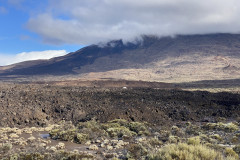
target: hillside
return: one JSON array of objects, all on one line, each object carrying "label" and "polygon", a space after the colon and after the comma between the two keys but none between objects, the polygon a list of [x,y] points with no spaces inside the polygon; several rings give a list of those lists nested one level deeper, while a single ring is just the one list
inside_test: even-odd
[{"label": "hillside", "polygon": [[208,35],[181,35],[174,37],[167,37],[159,38],[152,36],[143,36],[141,41],[130,43],[125,43],[121,40],[112,41],[103,45],[91,45],[83,48],[75,52],[70,53],[65,56],[55,58],[48,60],[32,61],[15,64],[10,66],[0,67],[0,78],[2,79],[12,77],[28,77],[51,79],[115,79],[138,80],[151,81],[174,82],[184,82],[204,80],[238,79],[239,77],[240,58],[239,54],[240,50],[240,34],[210,34]]}]

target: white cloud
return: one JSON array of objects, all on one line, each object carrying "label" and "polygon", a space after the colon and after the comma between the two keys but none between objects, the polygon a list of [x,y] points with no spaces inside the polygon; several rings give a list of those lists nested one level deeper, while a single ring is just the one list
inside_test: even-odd
[{"label": "white cloud", "polygon": [[47,51],[42,51],[24,52],[20,53],[16,55],[2,54],[0,54],[0,66],[2,66],[16,63],[24,61],[32,60],[45,59],[49,59],[55,57],[62,56],[67,54],[67,51],[63,50],[45,50]]},{"label": "white cloud", "polygon": [[0,14],[6,14],[8,12],[7,9],[2,6],[0,6]]},{"label": "white cloud", "polygon": [[30,30],[40,35],[44,42],[56,44],[61,43],[89,44],[114,39],[130,39],[141,34],[153,34],[161,36],[165,35],[186,34],[197,34],[222,32],[239,33],[240,29],[240,0],[165,0],[80,0],[49,0],[49,5],[45,12],[42,12],[29,19],[27,26]]}]

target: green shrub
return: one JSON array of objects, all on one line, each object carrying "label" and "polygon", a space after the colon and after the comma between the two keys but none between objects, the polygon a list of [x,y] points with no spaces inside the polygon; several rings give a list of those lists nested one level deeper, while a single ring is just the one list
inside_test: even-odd
[{"label": "green shrub", "polygon": [[204,129],[211,130],[219,130],[227,132],[231,132],[238,131],[239,129],[239,127],[235,124],[231,122],[232,123],[225,123],[227,124],[220,122],[218,123],[208,123],[203,126]]},{"label": "green shrub", "polygon": [[110,137],[121,137],[126,136],[130,137],[138,135],[134,132],[132,131],[131,131],[127,128],[123,126],[120,127],[110,128],[107,129],[107,133],[108,133]]},{"label": "green shrub", "polygon": [[231,139],[231,142],[237,144],[239,144],[239,137],[235,136],[234,135]]},{"label": "green shrub", "polygon": [[130,123],[125,120],[121,119],[115,119],[117,120],[113,120],[106,123],[100,123],[95,120],[93,120],[86,122],[82,122],[77,125],[77,127],[74,127],[71,123],[67,123],[67,125],[65,125],[63,121],[60,126],[56,127],[52,130],[50,132],[50,137],[53,139],[58,139],[66,141],[70,141],[78,143],[83,143],[87,141],[88,140],[93,139],[110,137],[114,138],[119,137],[131,137],[139,135],[149,135],[150,133],[144,123],[136,122],[130,122]]},{"label": "green shrub", "polygon": [[192,145],[200,145],[201,141],[199,136],[195,137],[188,138],[187,143],[187,144]]},{"label": "green shrub", "polygon": [[165,130],[162,130],[159,132],[158,139],[164,142],[168,141],[169,139],[170,134],[171,135],[169,131]]},{"label": "green shrub", "polygon": [[102,128],[105,130],[106,130],[110,128],[117,128],[123,126],[123,125],[118,124],[120,123],[103,123],[105,124],[101,124]]},{"label": "green shrub", "polygon": [[238,145],[236,145],[233,149],[236,153],[240,154],[240,144]]},{"label": "green shrub", "polygon": [[176,136],[183,136],[184,134],[183,130],[180,128],[176,126],[172,126],[171,129],[171,133]]},{"label": "green shrub", "polygon": [[49,133],[52,139],[59,139],[61,140],[74,142],[74,140],[76,136],[76,129],[65,130],[55,129],[51,131],[49,132],[51,133]]},{"label": "green shrub", "polygon": [[45,156],[39,153],[22,153],[19,155],[19,159],[26,160],[36,160],[34,159],[39,160],[44,160]]},{"label": "green shrub", "polygon": [[215,140],[222,141],[222,139],[220,135],[218,134],[213,134],[215,135],[210,135],[210,138],[217,139]]},{"label": "green shrub", "polygon": [[160,146],[163,145],[163,142],[157,138],[150,138],[147,143],[154,147],[156,146]]},{"label": "green shrub", "polygon": [[[149,156],[149,159],[152,160],[224,160],[225,158],[223,154],[214,150],[203,145],[189,145],[185,143],[181,143],[177,144],[170,144],[163,147],[156,153]],[[230,157],[233,158],[235,157]]]},{"label": "green shrub", "polygon": [[11,143],[5,143],[1,145],[0,146],[0,154],[1,152],[6,153],[11,150],[13,146],[12,145]]},{"label": "green shrub", "polygon": [[140,144],[131,144],[127,147],[128,153],[128,157],[127,155],[128,159],[134,158],[132,159],[141,159],[142,156],[146,156],[148,153],[147,149]]},{"label": "green shrub", "polygon": [[234,158],[238,159],[239,157],[237,153],[231,148],[226,148],[225,150],[225,154],[228,156],[234,157]]},{"label": "green shrub", "polygon": [[180,138],[176,136],[169,136],[168,141],[170,143],[178,143],[180,140]]},{"label": "green shrub", "polygon": [[91,129],[91,131],[95,132],[101,130],[101,127],[98,122],[94,119],[86,122],[80,122],[77,126],[78,129],[87,128],[87,129]]},{"label": "green shrub", "polygon": [[51,156],[52,159],[67,160],[75,160],[86,159],[90,160],[91,159],[95,159],[93,155],[82,153],[75,152],[63,151],[57,151],[59,152],[53,153],[55,154]]},{"label": "green shrub", "polygon": [[67,151],[58,151],[56,152],[51,153],[47,152],[42,153],[36,152],[29,153],[23,152],[18,154],[18,153],[13,154],[15,155],[10,155],[5,158],[5,159],[16,160],[14,159],[25,160],[59,160],[75,160],[84,159],[91,160],[95,159],[93,155],[90,154]]},{"label": "green shrub", "polygon": [[198,125],[191,124],[189,121],[186,125],[187,127],[186,128],[186,132],[185,130],[186,134],[191,135],[199,135],[200,134],[202,130],[201,129]]},{"label": "green shrub", "polygon": [[108,122],[109,123],[113,123],[118,124],[122,126],[127,126],[127,125],[129,122],[127,120],[123,119],[116,119]]},{"label": "green shrub", "polygon": [[83,144],[83,143],[87,142],[88,139],[89,141],[89,136],[86,134],[81,133],[77,133],[75,139],[76,142],[79,143]]},{"label": "green shrub", "polygon": [[137,122],[130,122],[127,126],[130,130],[138,134],[139,135],[150,135],[150,134],[147,128],[143,123]]}]

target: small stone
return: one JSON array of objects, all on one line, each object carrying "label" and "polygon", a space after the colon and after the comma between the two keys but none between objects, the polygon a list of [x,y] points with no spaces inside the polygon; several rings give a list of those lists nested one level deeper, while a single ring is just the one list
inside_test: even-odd
[{"label": "small stone", "polygon": [[51,151],[56,152],[57,151],[56,147],[52,146],[50,148]]},{"label": "small stone", "polygon": [[22,131],[29,134],[32,134],[32,130],[28,128],[26,128]]},{"label": "small stone", "polygon": [[28,141],[34,141],[36,138],[32,136],[28,138]]},{"label": "small stone", "polygon": [[107,150],[113,150],[113,147],[109,145],[107,145],[106,149],[107,147]]},{"label": "small stone", "polygon": [[109,142],[108,138],[107,140],[106,138],[103,142],[105,143],[103,144],[108,144]]},{"label": "small stone", "polygon": [[117,144],[118,145],[124,146],[125,145],[124,141],[120,140],[119,140]]},{"label": "small stone", "polygon": [[49,127],[43,128],[45,129],[43,130],[48,132],[52,130],[54,128],[51,126],[47,126]]},{"label": "small stone", "polygon": [[102,143],[101,142],[100,147],[104,148],[106,146],[104,145],[106,144]]},{"label": "small stone", "polygon": [[65,144],[61,142],[59,142],[57,146],[56,144],[56,148],[60,150],[61,149],[65,149]]},{"label": "small stone", "polygon": [[126,144],[124,141],[120,140],[119,140],[117,144],[115,146],[116,149],[123,148],[124,144],[125,146]]},{"label": "small stone", "polygon": [[145,137],[141,137],[136,140],[140,142],[146,141],[146,138]]},{"label": "small stone", "polygon": [[97,143],[101,143],[101,141],[97,139],[96,142]]},{"label": "small stone", "polygon": [[111,141],[113,144],[117,144],[118,142],[118,140],[113,140]]},{"label": "small stone", "polygon": [[88,141],[84,144],[87,145],[91,145],[91,141]]},{"label": "small stone", "polygon": [[19,136],[17,134],[13,133],[8,136],[11,138],[19,138]]},{"label": "small stone", "polygon": [[46,147],[46,144],[44,143],[40,143],[39,146],[42,147]]},{"label": "small stone", "polygon": [[4,140],[8,140],[8,136],[6,135],[4,135],[4,137],[3,135],[1,139]]},{"label": "small stone", "polygon": [[120,145],[115,145],[114,148],[119,149],[123,147]]},{"label": "small stone", "polygon": [[91,150],[98,150],[98,147],[95,145],[90,145],[89,148]]},{"label": "small stone", "polygon": [[26,146],[28,143],[25,141],[21,141],[19,145],[22,146]]},{"label": "small stone", "polygon": [[51,143],[51,140],[47,140],[46,143],[49,144]]}]

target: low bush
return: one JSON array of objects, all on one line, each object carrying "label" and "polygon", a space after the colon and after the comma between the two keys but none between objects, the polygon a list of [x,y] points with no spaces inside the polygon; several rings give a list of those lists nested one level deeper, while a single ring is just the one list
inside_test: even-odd
[{"label": "low bush", "polygon": [[225,154],[228,156],[235,157],[233,158],[239,159],[239,157],[237,153],[231,148],[226,148],[225,150]]},{"label": "low bush", "polygon": [[138,135],[134,132],[132,131],[131,131],[127,128],[123,126],[119,126],[121,127],[108,128],[107,130],[107,134],[108,133],[110,137],[114,138],[115,137],[121,137],[126,136],[130,137]]},{"label": "low bush", "polygon": [[194,135],[197,136],[201,134],[201,130],[202,131],[200,126],[192,124],[189,122],[186,124],[186,132],[185,130],[186,134],[190,135]]},{"label": "low bush", "polygon": [[234,132],[239,130],[239,127],[235,124],[231,122],[232,123],[224,123],[220,122],[218,123],[208,123],[204,125],[203,126],[204,129],[209,130],[219,130],[227,132]]},{"label": "low bush", "polygon": [[163,145],[163,142],[157,138],[150,138],[147,142],[148,144],[154,147],[157,147]]},{"label": "low bush", "polygon": [[141,136],[142,135],[150,135],[150,133],[144,123],[136,122],[130,122],[126,127],[130,129],[128,130],[130,130],[136,133],[136,134]]},{"label": "low bush", "polygon": [[58,152],[50,153],[42,153],[36,152],[28,153],[24,152],[17,154],[18,153],[11,155],[8,156],[4,159],[16,160],[20,159],[21,160],[55,160],[73,160],[84,159],[91,160],[95,159],[93,155],[82,153],[75,152],[63,151],[56,151]]},{"label": "low bush", "polygon": [[82,122],[77,125],[77,127],[74,127],[71,123],[67,122],[66,121],[67,124],[63,123],[59,126],[50,131],[50,135],[52,139],[58,139],[66,141],[71,141],[77,143],[83,143],[89,140],[100,138],[104,138],[109,137],[113,138],[126,137],[131,137],[145,135],[149,135],[150,133],[147,127],[144,123],[136,122],[129,122],[125,120],[121,119],[115,119],[117,120],[110,121],[106,123],[100,123],[95,120],[93,120],[86,122]]},{"label": "low bush", "polygon": [[236,145],[233,149],[237,154],[240,154],[240,144]]},{"label": "low bush", "polygon": [[231,156],[225,157],[224,156],[221,152],[218,152],[212,149],[200,144],[201,145],[189,145],[185,143],[180,143],[176,144],[169,144],[161,148],[157,151],[157,153],[150,155],[149,158],[151,160],[222,160],[226,159],[237,160],[236,158]]},{"label": "low bush", "polygon": [[187,143],[187,144],[192,145],[200,145],[201,141],[199,136],[195,137],[188,138]]},{"label": "low bush", "polygon": [[6,153],[12,149],[12,144],[10,143],[2,143],[4,144],[0,144],[0,153]]},{"label": "low bush", "polygon": [[127,158],[129,159],[133,158],[131,159],[142,159],[143,156],[147,156],[148,151],[147,150],[147,149],[140,144],[131,144],[127,147],[128,153]]},{"label": "low bush", "polygon": [[81,133],[77,133],[75,137],[75,141],[78,143],[82,144],[88,141],[89,140],[89,136],[86,134]]},{"label": "low bush", "polygon": [[210,135],[210,138],[215,139],[218,141],[222,141],[222,137],[218,134],[213,134],[215,135]]}]

